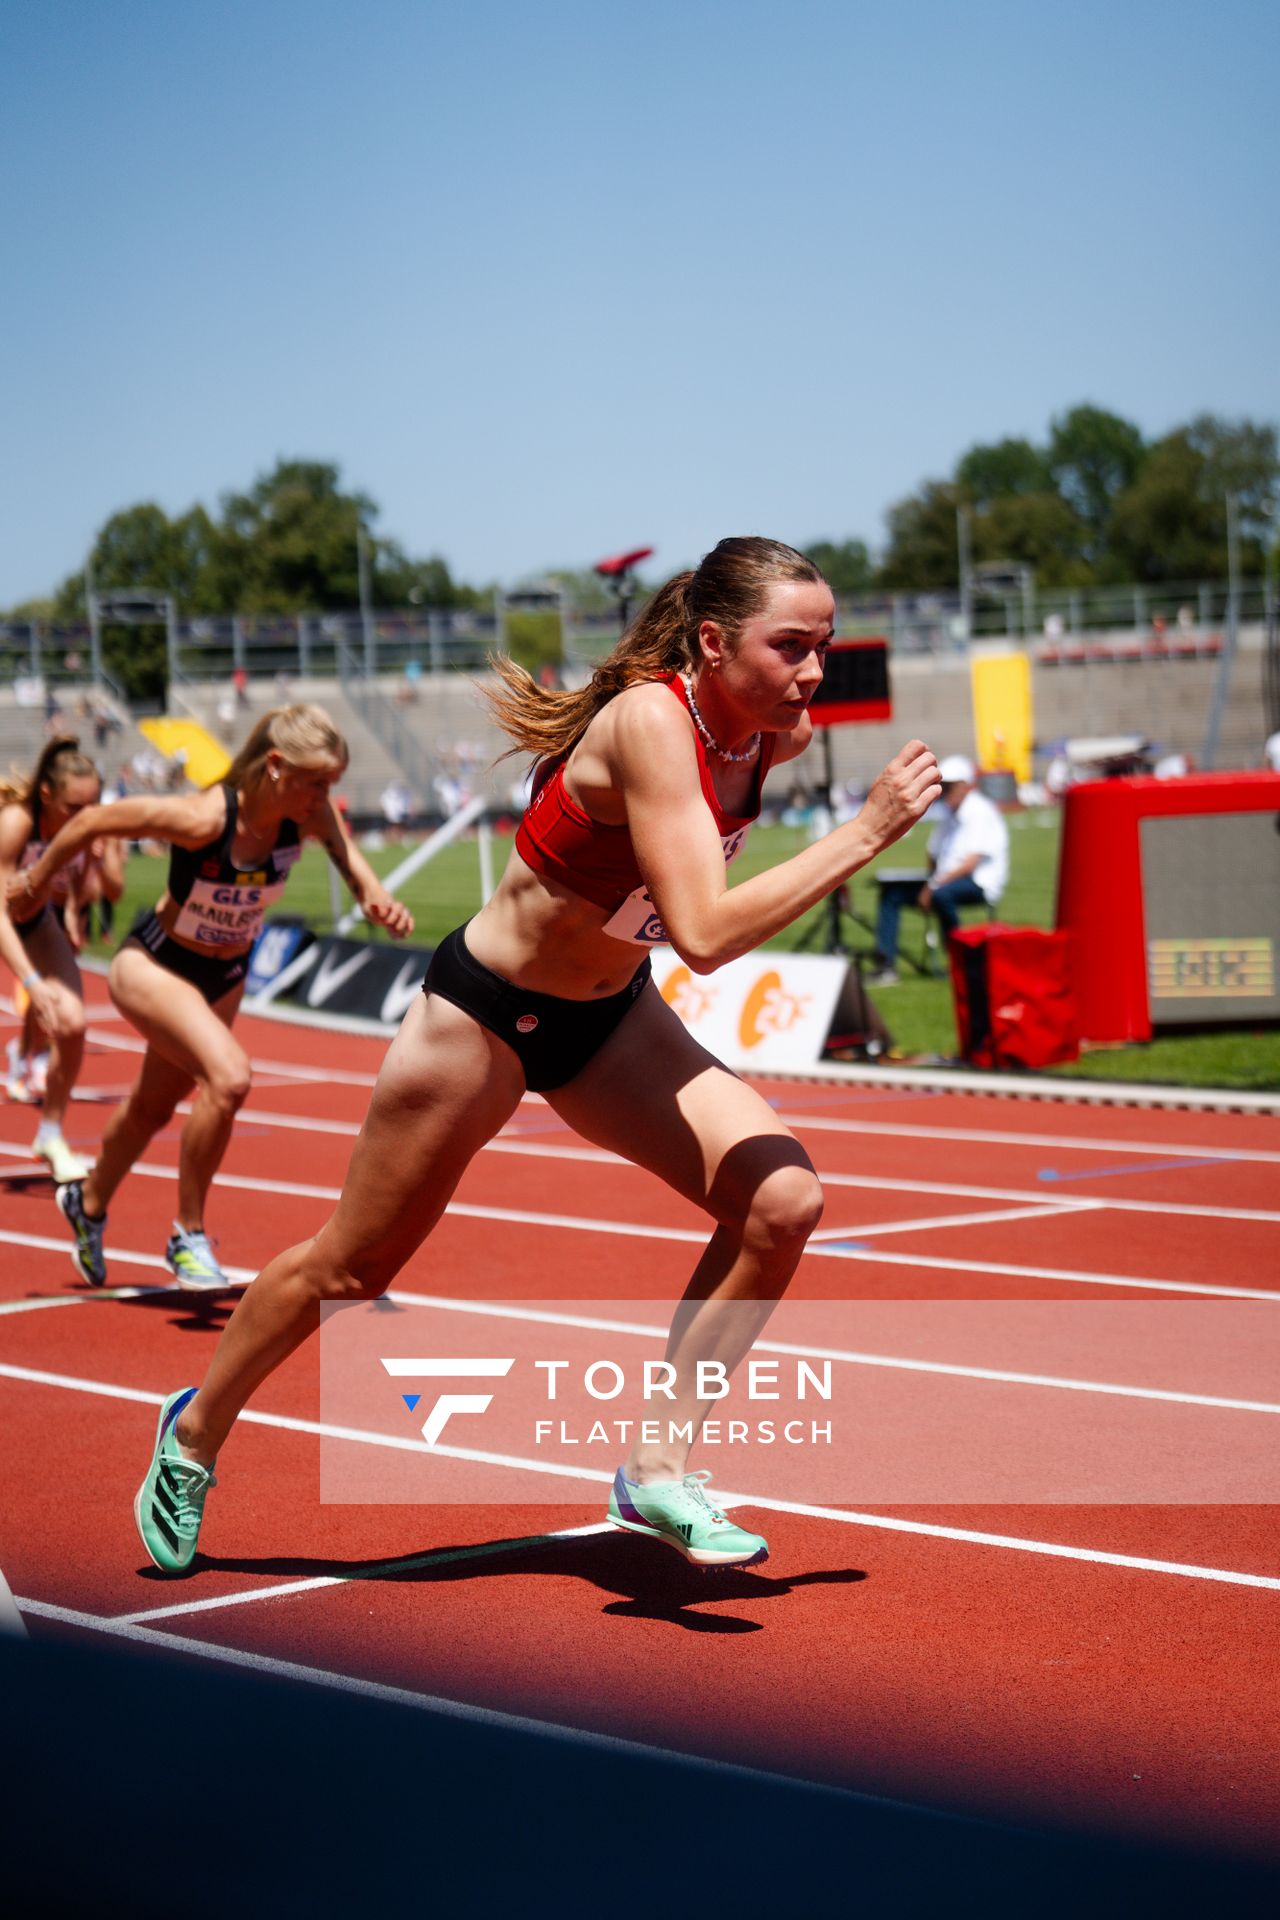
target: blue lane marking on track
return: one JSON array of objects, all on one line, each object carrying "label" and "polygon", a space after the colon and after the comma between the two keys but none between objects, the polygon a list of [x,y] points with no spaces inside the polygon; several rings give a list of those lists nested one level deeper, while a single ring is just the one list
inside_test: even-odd
[{"label": "blue lane marking on track", "polygon": [[412,1412],[416,1407],[421,1397],[419,1394],[414,1394],[406,1393],[401,1396],[408,1409]]},{"label": "blue lane marking on track", "polygon": [[852,1252],[873,1251],[870,1243],[854,1240],[842,1240],[831,1242],[821,1242],[823,1251]]},{"label": "blue lane marking on track", "polygon": [[1208,1158],[1192,1158],[1142,1162],[1117,1167],[1071,1171],[1063,1171],[1052,1168],[1041,1168],[1036,1177],[1043,1182],[1059,1182],[1095,1179],[1153,1172],[1228,1164],[1236,1160],[1236,1156],[1216,1155]]}]

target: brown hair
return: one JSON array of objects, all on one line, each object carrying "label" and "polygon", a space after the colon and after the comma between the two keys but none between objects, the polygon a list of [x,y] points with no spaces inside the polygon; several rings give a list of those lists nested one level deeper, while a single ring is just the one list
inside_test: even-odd
[{"label": "brown hair", "polygon": [[787,581],[823,584],[822,573],[805,555],[777,541],[754,536],[725,538],[703,558],[697,569],[674,575],[647,604],[584,688],[571,691],[546,689],[504,655],[491,662],[503,685],[485,691],[498,724],[516,743],[510,751],[526,750],[540,757],[567,755],[605,704],[628,687],[694,669],[702,659],[698,632],[703,621],[713,621],[732,642],[747,619],[761,610],[770,584]]},{"label": "brown hair", "polygon": [[18,775],[8,781],[0,781],[0,804],[19,803],[31,811],[33,821],[38,821],[41,789],[47,785],[56,792],[61,790],[70,779],[82,777],[102,778],[93,761],[80,751],[78,737],[52,738],[44,747],[29,778]]},{"label": "brown hair", "polygon": [[253,789],[261,782],[270,750],[275,750],[292,765],[303,766],[318,759],[326,759],[347,767],[350,755],[345,739],[325,710],[312,704],[297,704],[267,711],[258,719],[224,777],[224,783],[239,789]]}]

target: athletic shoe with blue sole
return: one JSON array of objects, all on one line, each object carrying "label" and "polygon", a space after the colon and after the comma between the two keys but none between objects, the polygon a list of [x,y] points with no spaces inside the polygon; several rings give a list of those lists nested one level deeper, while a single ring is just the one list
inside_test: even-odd
[{"label": "athletic shoe with blue sole", "polygon": [[707,1470],[688,1474],[679,1481],[642,1485],[629,1482],[620,1468],[615,1476],[608,1505],[608,1518],[615,1526],[666,1542],[684,1555],[693,1564],[704,1567],[751,1566],[769,1558],[766,1539],[740,1528],[708,1499],[704,1489],[711,1476]]},{"label": "athletic shoe with blue sole", "polygon": [[163,1572],[174,1574],[187,1571],[195,1555],[206,1494],[217,1483],[212,1470],[182,1456],[176,1437],[176,1418],[198,1390],[193,1387],[176,1392],[165,1400],[160,1411],[151,1465],[134,1501],[134,1514],[139,1536],[151,1562]]}]

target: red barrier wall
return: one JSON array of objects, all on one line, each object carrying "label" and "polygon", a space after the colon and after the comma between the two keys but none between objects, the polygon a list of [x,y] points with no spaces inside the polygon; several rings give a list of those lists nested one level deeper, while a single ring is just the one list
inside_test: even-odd
[{"label": "red barrier wall", "polygon": [[1074,935],[1075,993],[1081,1039],[1097,1041],[1149,1040],[1151,1036],[1139,822],[1150,816],[1193,816],[1211,813],[1280,812],[1280,775],[1267,772],[1193,775],[1178,779],[1133,777],[1085,783],[1066,792],[1058,878],[1056,926]]}]

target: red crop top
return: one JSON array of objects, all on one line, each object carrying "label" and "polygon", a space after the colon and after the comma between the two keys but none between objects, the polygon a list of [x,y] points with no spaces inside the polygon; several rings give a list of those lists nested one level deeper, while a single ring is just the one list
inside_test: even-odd
[{"label": "red crop top", "polygon": [[[626,825],[611,826],[594,821],[564,790],[564,758],[541,773],[516,835],[515,849],[531,871],[543,874],[612,914],[603,930],[619,940],[646,946],[664,942],[668,936],[645,888]],[[773,758],[777,735],[763,734],[749,812],[739,817],[726,813],[716,797],[704,743],[695,730],[695,742],[702,792],[716,822],[728,864],[740,853],[750,826],[759,814],[764,780]],[[665,683],[688,710],[683,680],[677,674]]]}]

